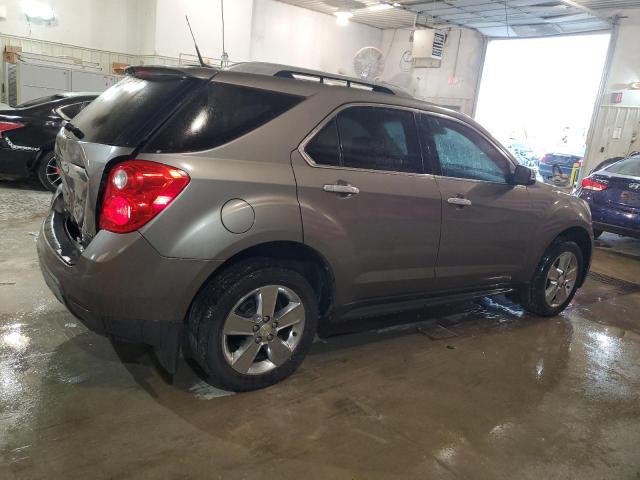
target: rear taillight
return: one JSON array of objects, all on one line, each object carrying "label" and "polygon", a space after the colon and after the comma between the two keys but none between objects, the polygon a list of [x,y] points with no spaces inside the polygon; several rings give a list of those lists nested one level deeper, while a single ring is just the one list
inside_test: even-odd
[{"label": "rear taillight", "polygon": [[188,174],[177,168],[145,160],[130,160],[119,164],[111,170],[103,197],[99,228],[118,233],[125,233],[133,231],[146,224],[174,200],[190,181]]},{"label": "rear taillight", "polygon": [[588,190],[600,191],[608,189],[608,185],[595,180],[592,178],[588,177],[584,179],[583,178],[581,185],[583,189]]},{"label": "rear taillight", "polygon": [[548,155],[544,155],[540,160],[540,163],[546,163],[544,164],[548,163],[549,159]]},{"label": "rear taillight", "polygon": [[0,136],[1,138],[2,134],[6,132],[24,127],[24,124],[17,122],[9,122],[4,121],[0,122]]}]

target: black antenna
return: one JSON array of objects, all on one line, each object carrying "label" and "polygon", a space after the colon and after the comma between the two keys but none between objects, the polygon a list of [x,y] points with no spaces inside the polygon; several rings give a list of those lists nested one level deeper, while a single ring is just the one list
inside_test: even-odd
[{"label": "black antenna", "polygon": [[204,62],[200,52],[196,41],[187,15],[185,15],[185,18],[187,22],[194,44],[195,48],[198,58],[199,62],[202,67],[206,66]]}]

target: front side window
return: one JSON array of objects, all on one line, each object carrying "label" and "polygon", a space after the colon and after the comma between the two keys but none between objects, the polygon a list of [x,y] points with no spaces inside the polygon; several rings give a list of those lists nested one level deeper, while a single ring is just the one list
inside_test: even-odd
[{"label": "front side window", "polygon": [[405,110],[379,107],[362,106],[344,109],[334,118],[322,128],[306,147],[307,154],[318,164],[374,170],[417,173],[421,171],[421,161],[413,112]]},{"label": "front side window", "polygon": [[470,128],[456,121],[422,114],[419,122],[421,135],[431,137],[438,156],[442,175],[448,177],[506,183],[511,172],[508,160],[485,139]]}]

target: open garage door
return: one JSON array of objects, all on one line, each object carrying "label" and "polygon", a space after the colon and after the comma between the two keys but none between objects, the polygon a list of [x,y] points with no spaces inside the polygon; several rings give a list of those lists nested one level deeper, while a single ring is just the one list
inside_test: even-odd
[{"label": "open garage door", "polygon": [[493,40],[488,44],[475,117],[507,146],[521,162],[537,169],[545,180],[558,182],[569,181],[573,165],[584,157],[586,139],[606,59],[610,37],[608,33],[525,39]]}]

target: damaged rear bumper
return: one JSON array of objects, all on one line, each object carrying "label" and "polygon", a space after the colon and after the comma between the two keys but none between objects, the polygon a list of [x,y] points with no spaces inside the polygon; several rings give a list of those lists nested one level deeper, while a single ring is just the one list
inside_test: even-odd
[{"label": "damaged rear bumper", "polygon": [[40,267],[46,283],[54,294],[82,323],[95,332],[122,340],[149,344],[157,349],[159,358],[168,371],[173,371],[181,340],[182,327],[191,302],[201,285],[217,266],[217,262],[168,258],[160,255],[140,233],[117,234],[101,230],[84,251],[72,240],[65,225],[66,219],[62,206],[62,198],[59,194],[52,202],[52,208],[41,229],[37,245]]}]

